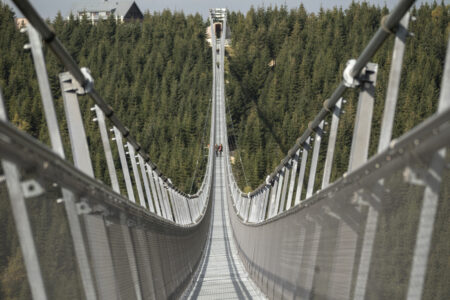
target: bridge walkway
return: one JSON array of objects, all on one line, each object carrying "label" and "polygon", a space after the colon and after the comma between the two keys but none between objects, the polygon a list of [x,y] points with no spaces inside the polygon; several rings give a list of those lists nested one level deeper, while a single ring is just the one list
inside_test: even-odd
[{"label": "bridge walkway", "polygon": [[216,157],[216,162],[213,205],[212,225],[206,251],[206,257],[202,263],[200,271],[193,288],[189,296],[190,299],[264,299],[258,289],[253,283],[246,272],[237,255],[237,251],[233,239],[228,217],[227,202],[225,198],[224,157]]},{"label": "bridge walkway", "polygon": [[[197,277],[189,294],[188,299],[266,299],[249,277],[237,254],[237,249],[234,243],[231,226],[229,222],[226,186],[227,186],[225,170],[226,155],[224,154],[215,157],[215,162],[212,204],[213,206],[210,235],[207,242],[206,254]],[[217,101],[215,118],[216,126],[215,135],[217,144],[223,143],[227,137],[226,134],[225,108],[223,88],[221,84],[216,84],[216,96]],[[217,76],[217,81],[223,81],[223,77]]]}]

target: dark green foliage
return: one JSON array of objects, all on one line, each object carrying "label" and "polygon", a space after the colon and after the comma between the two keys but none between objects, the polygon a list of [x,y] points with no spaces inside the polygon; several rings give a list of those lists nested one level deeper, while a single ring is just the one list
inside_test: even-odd
[{"label": "dark green foliage", "polygon": [[[62,42],[80,65],[89,67],[95,80],[95,87],[148,153],[153,161],[181,190],[190,191],[194,170],[203,147],[201,143],[210,95],[211,76],[210,71],[210,50],[205,39],[206,24],[200,15],[191,16],[166,11],[152,15],[146,15],[143,22],[118,24],[110,18],[94,26],[87,21],[65,20],[59,14],[51,24]],[[22,49],[27,40],[26,34],[21,34],[14,26],[13,13],[2,5],[0,27],[2,38],[0,45],[0,83],[4,92],[10,118],[19,127],[48,144],[48,137],[32,60],[29,53]],[[109,179],[97,124],[90,121],[95,115],[89,110],[94,103],[87,97],[79,97],[96,176],[108,183]],[[58,78],[58,73],[64,70],[52,53],[45,48],[48,71],[64,139],[66,154],[70,160],[71,155]],[[199,163],[200,167],[193,188],[193,193],[200,185],[205,164]],[[116,166],[121,166],[118,160]]]},{"label": "dark green foliage", "polygon": [[[228,52],[227,96],[235,129],[230,131],[237,141],[249,184],[254,189],[270,174],[321,108],[323,101],[329,97],[341,80],[346,61],[359,55],[379,26],[381,17],[389,13],[387,9],[375,7],[365,3],[359,4],[353,3],[346,9],[321,10],[316,14],[307,13],[303,7],[289,11],[284,8],[251,9],[246,15],[232,12],[229,17],[229,24],[232,31],[232,48]],[[394,138],[399,136],[435,112],[438,98],[449,28],[449,6],[425,4],[411,12],[418,20],[409,24],[414,37],[408,38],[394,132]],[[390,37],[371,61],[379,64],[376,93],[376,103],[370,149],[370,156],[376,152],[392,55],[394,37]],[[354,119],[358,95],[356,90],[350,90],[344,95],[348,102],[344,108],[346,112],[340,123],[338,142],[338,151],[335,155],[332,181],[347,171]],[[246,186],[238,163],[234,168],[241,187]],[[318,179],[321,175],[319,162]],[[326,145],[321,148],[326,152]]]},{"label": "dark green foliage", "polygon": [[[232,45],[227,50],[226,80],[227,104],[234,126],[229,128],[230,144],[236,157],[235,170],[240,186],[247,191],[257,187],[278,164],[341,80],[345,62],[359,54],[378,27],[381,18],[388,13],[387,9],[354,3],[347,9],[320,10],[317,14],[307,13],[303,7],[289,11],[285,8],[251,9],[246,15],[232,12],[229,16],[229,24],[232,31]],[[208,122],[208,109],[211,87],[211,51],[205,40],[206,23],[199,15],[191,16],[166,11],[145,16],[142,23],[117,24],[112,18],[93,26],[87,21],[64,20],[60,14],[51,24],[61,40],[80,65],[89,67],[95,79],[96,88],[163,172],[182,190],[190,193],[193,174],[198,162],[199,167],[192,192],[198,188],[204,172],[205,158],[203,148],[208,139],[204,124]],[[447,39],[449,32],[449,6],[425,4],[411,12],[418,19],[409,26],[415,36],[408,39],[393,137],[398,137],[436,111]],[[49,140],[31,57],[23,48],[28,38],[14,27],[14,15],[8,7],[0,4],[0,86],[3,90],[10,119],[17,126],[49,145]],[[371,274],[376,282],[369,293],[376,298],[405,297],[397,292],[396,286],[405,283],[410,265],[404,257],[401,262],[402,268],[389,268],[390,261],[385,259],[393,252],[400,253],[412,248],[420,202],[411,190],[400,195],[414,201],[399,201],[380,220],[375,261],[379,264]],[[82,297],[77,293],[78,276],[69,272],[75,269],[71,244],[61,207],[45,203],[31,207],[37,245],[47,282],[58,280],[72,284],[63,286],[70,292],[69,299]],[[22,260],[4,189],[0,189],[0,220],[3,230],[0,246],[0,299],[29,299]],[[352,89],[346,95],[345,116],[341,119],[332,174],[333,181],[347,171],[358,93]],[[376,152],[382,113],[392,55],[393,36],[377,52],[372,61],[379,64],[376,101],[370,149],[370,156]],[[87,97],[79,97],[96,177],[109,184],[109,179],[97,126],[89,109],[94,103]],[[57,75],[64,70],[52,53],[45,49],[48,71],[67,157],[72,158]],[[448,263],[442,265],[444,255],[440,249],[448,249],[448,238],[442,238],[436,231],[433,240],[437,248],[432,250],[430,263],[435,270],[448,270]],[[441,298],[447,296],[448,286],[425,290],[429,298]],[[438,216],[439,224],[445,224],[449,202],[441,201]],[[322,145],[317,178],[321,178],[327,141]],[[427,275],[427,285],[438,280],[440,273],[434,271]],[[63,297],[59,288],[48,287],[54,299]],[[400,228],[398,237],[387,234],[391,227]],[[59,237],[52,250],[47,248],[55,235]],[[116,166],[120,167],[114,143],[112,143]],[[447,227],[440,225],[439,232],[449,236]],[[244,179],[240,161],[244,164],[248,184]],[[124,191],[123,175],[118,171],[119,181]],[[448,187],[445,192],[443,199],[448,199]],[[47,197],[54,202],[55,195]]]},{"label": "dark green foliage", "polygon": [[[200,15],[191,16],[166,11],[152,15],[146,15],[143,22],[118,24],[112,19],[106,20],[95,26],[86,21],[65,20],[59,15],[51,24],[59,38],[80,65],[89,67],[95,80],[95,87],[144,148],[162,172],[170,178],[176,186],[187,192],[191,191],[194,169],[198,168],[191,192],[197,190],[204,174],[205,162],[202,151],[208,140],[208,130],[204,130],[209,114],[208,110],[211,88],[211,51],[205,40],[206,24]],[[27,35],[19,32],[14,23],[14,15],[6,5],[0,3],[0,86],[4,94],[9,118],[17,126],[50,146],[49,139],[33,63],[30,53],[22,48],[27,42]],[[55,193],[49,193],[38,199],[32,199],[28,205],[38,253],[49,299],[82,299],[83,295],[77,272],[71,237],[68,228],[63,205],[57,205]],[[23,262],[4,185],[0,189],[0,211],[3,236],[0,246],[0,299],[30,299],[30,294]],[[106,166],[97,123],[91,121],[95,115],[90,110],[94,102],[84,95],[79,100],[96,177],[109,185],[109,176]],[[71,161],[71,153],[58,76],[64,69],[53,54],[45,47],[47,68],[67,158]],[[115,142],[111,142],[117,168],[120,168]],[[118,172],[120,184],[125,195],[122,172]]]}]

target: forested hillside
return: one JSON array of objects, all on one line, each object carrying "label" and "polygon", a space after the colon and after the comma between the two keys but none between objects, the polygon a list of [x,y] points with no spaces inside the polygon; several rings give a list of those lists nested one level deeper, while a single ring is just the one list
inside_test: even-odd
[{"label": "forested hillside", "polygon": [[[247,14],[230,12],[229,23],[232,33],[232,45],[227,51],[227,95],[231,117],[229,121],[230,142],[236,158],[235,172],[242,188],[248,190],[257,187],[274,168],[299,136],[341,79],[346,60],[357,57],[378,27],[381,17],[389,13],[387,9],[356,3],[347,8],[322,10],[318,13],[309,13],[301,6],[293,11],[282,8],[251,9]],[[184,191],[191,192],[192,176],[198,162],[200,170],[197,174],[203,173],[204,154],[200,149],[206,145],[202,140],[210,95],[210,50],[205,40],[205,29],[207,25],[200,15],[190,16],[167,11],[146,16],[142,23],[117,24],[111,19],[94,26],[88,22],[64,21],[60,15],[51,24],[62,41],[80,64],[91,69],[96,87],[150,154],[151,158],[172,181]],[[414,35],[408,39],[403,71],[398,113],[393,136],[399,136],[435,111],[438,96],[449,25],[449,5],[426,4],[411,11],[416,20],[409,25]],[[13,122],[42,140],[48,140],[30,55],[22,49],[28,38],[13,27],[13,13],[2,5],[0,55],[0,78],[9,110],[10,117]],[[375,151],[392,53],[393,38],[389,38],[372,61],[379,64],[376,105],[371,151]],[[337,153],[333,171],[333,178],[346,171],[353,117],[356,106],[357,92],[350,91],[345,95],[348,99],[338,141],[342,150]],[[50,53],[47,57],[50,78],[58,109],[62,117],[62,106],[57,74],[63,70]],[[96,175],[108,182],[101,151],[92,151]],[[92,149],[101,149],[96,124],[85,120]],[[79,101],[87,114],[92,103],[87,97]],[[66,145],[68,140],[63,117],[61,119]],[[249,181],[245,185],[241,161]],[[201,174],[195,182],[193,192],[198,186]]]},{"label": "forested hillside", "polygon": [[[363,3],[359,4],[354,3],[349,8],[322,10],[318,14],[307,13],[301,5],[299,9],[289,11],[283,8],[251,9],[246,15],[232,12],[229,17],[229,23],[232,33],[232,46],[228,53],[227,95],[234,127],[229,124],[229,132],[234,134],[235,139],[231,139],[232,147],[238,145],[237,158],[240,153],[249,185],[246,191],[256,188],[277,165],[304,130],[340,82],[345,64],[349,59],[357,57],[378,28],[382,17],[388,14],[388,10]],[[417,19],[409,24],[412,35],[407,42],[397,114],[393,137],[398,137],[435,111],[438,98],[447,41],[450,31],[449,6],[425,4],[412,10],[411,15]],[[376,151],[379,131],[392,55],[394,37],[390,37],[371,61],[379,64],[376,92],[376,102],[373,134],[371,140],[371,155]],[[340,125],[338,140],[338,146],[332,175],[334,179],[347,170],[348,158],[351,142],[353,123],[356,108],[357,92],[349,91],[344,95],[348,102],[344,108],[346,112]],[[246,186],[239,158],[236,159],[235,172],[238,176],[241,188]]]},{"label": "forested hillside", "polygon": [[[206,24],[200,15],[191,16],[165,11],[145,16],[143,22],[118,24],[111,18],[94,26],[87,21],[64,21],[60,15],[51,24],[57,35],[80,65],[90,68],[95,82],[95,87],[150,155],[153,162],[181,189],[190,192],[193,173],[201,154],[201,142],[204,131],[211,90],[210,58],[211,54],[205,39]],[[41,140],[48,142],[47,131],[42,111],[37,83],[30,53],[22,49],[27,42],[27,35],[19,32],[15,27],[12,12],[2,4],[0,14],[0,84],[3,89],[11,121]],[[85,126],[89,139],[96,176],[109,182],[97,124],[91,121],[94,116],[89,109],[94,105],[88,97],[81,97],[80,102],[84,116],[93,115],[85,118]],[[63,111],[58,74],[64,70],[53,54],[46,51],[47,64],[54,97],[62,127],[67,153],[70,158],[70,149]]]},{"label": "forested hillside", "polygon": [[[206,24],[200,15],[191,16],[166,11],[146,16],[142,23],[117,24],[112,18],[94,26],[85,21],[65,20],[60,16],[50,22],[60,39],[81,66],[89,67],[95,80],[95,87],[146,150],[162,172],[172,179],[175,185],[188,192],[191,190],[192,177],[198,161],[205,163],[202,149],[208,142],[208,135],[202,141],[209,116],[208,108],[211,91],[211,51],[205,40]],[[30,52],[23,49],[29,38],[15,27],[14,15],[10,8],[0,2],[0,87],[3,91],[10,120],[21,129],[48,144],[49,140],[41,103],[40,95]],[[46,194],[27,202],[36,245],[49,299],[83,299],[71,240],[63,205],[57,204],[56,199],[61,197],[60,192],[51,189]],[[31,297],[4,181],[1,181],[0,189],[0,299],[30,299]],[[109,183],[97,122],[91,120],[96,116],[89,110],[94,104],[87,96],[79,97],[94,166],[96,177]],[[48,71],[67,156],[71,161],[70,145],[64,115],[58,73],[65,71],[50,51],[45,48]],[[197,188],[204,172],[199,165],[196,182],[192,188],[193,193]],[[113,152],[116,145],[112,143]]]},{"label": "forested hillside", "polygon": [[[229,124],[230,142],[235,158],[235,171],[241,187],[247,191],[256,188],[281,160],[340,81],[346,60],[357,57],[389,10],[362,3],[341,9],[322,10],[317,13],[308,13],[301,5],[298,9],[270,8],[252,9],[245,14],[230,12],[228,20],[232,33],[231,47],[227,48],[226,79],[227,104],[230,112]],[[205,40],[205,29],[209,24],[199,15],[191,16],[165,11],[161,13],[146,14],[142,23],[117,24],[112,18],[94,26],[85,21],[64,20],[60,15],[49,23],[80,65],[89,67],[95,80],[96,88],[136,137],[162,172],[184,191],[190,192],[194,170],[198,169],[192,192],[197,188],[204,170],[205,153],[203,149],[207,143],[208,110],[211,91],[211,51]],[[408,37],[394,135],[398,137],[435,111],[438,98],[447,39],[450,32],[450,7],[443,4],[423,5],[411,11],[416,20],[409,25],[414,36]],[[28,37],[15,29],[13,12],[6,6],[0,3],[0,86],[4,94],[10,119],[16,126],[49,144],[35,73],[30,53],[23,49]],[[34,201],[30,206],[44,203],[40,208],[29,208],[43,213],[32,215],[38,249],[45,249],[45,253],[40,252],[46,281],[56,283],[48,290],[53,299],[80,298],[75,262],[66,258],[73,257],[67,226],[56,227],[51,224],[66,224],[58,218],[64,215],[63,208],[50,201]],[[0,201],[0,240],[0,250],[0,299],[29,299],[21,255],[7,200]],[[332,175],[334,179],[346,171],[358,91],[348,91],[346,96],[345,114],[340,124],[338,146]],[[391,36],[372,61],[379,64],[373,134],[371,141],[371,154],[376,149],[392,53],[393,38]],[[85,124],[97,177],[109,182],[104,162],[97,124],[93,122],[90,109],[94,103],[86,97],[80,97],[81,107],[86,117]],[[45,48],[50,80],[67,153],[71,157],[57,74],[65,70]],[[392,281],[391,286],[403,280],[404,270],[392,270],[398,281]],[[390,256],[391,248],[387,247],[380,257]],[[2,185],[0,196],[3,200],[7,197]],[[248,182],[244,179],[241,162],[242,161]],[[399,223],[408,219],[398,218]]]}]

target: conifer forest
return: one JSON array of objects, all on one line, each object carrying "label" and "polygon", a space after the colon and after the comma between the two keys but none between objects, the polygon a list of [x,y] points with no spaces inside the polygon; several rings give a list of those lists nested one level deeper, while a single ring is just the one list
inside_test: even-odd
[{"label": "conifer forest", "polygon": [[[294,10],[283,7],[252,8],[246,12],[229,12],[228,23],[231,33],[230,45],[226,48],[225,69],[227,121],[234,172],[242,191],[249,192],[258,187],[281,161],[339,83],[347,61],[358,56],[378,28],[382,17],[389,13],[388,9],[363,2],[340,8],[322,9],[318,12],[309,12],[301,5]],[[89,68],[95,81],[95,87],[137,139],[161,171],[183,192],[194,194],[201,185],[207,160],[211,104],[212,56],[206,35],[209,22],[199,14],[191,15],[167,11],[146,13],[142,22],[117,23],[112,17],[95,25],[86,20],[67,19],[60,14],[48,22],[80,66]],[[410,22],[404,62],[393,137],[399,137],[435,112],[438,102],[447,43],[450,32],[450,6],[443,2],[416,6],[410,11],[415,20]],[[5,4],[0,3],[0,83],[11,122],[44,143],[50,144],[31,54],[23,48],[29,39],[16,28],[14,11]],[[80,278],[66,271],[76,267],[74,260],[64,258],[73,256],[70,237],[56,240],[52,239],[68,229],[66,225],[48,231],[50,220],[39,220],[39,215],[34,215],[37,234],[36,242],[43,258],[43,271],[59,284],[49,287],[51,299],[81,299]],[[5,189],[2,185],[0,194],[0,299],[30,299],[30,293],[19,247]],[[390,37],[371,60],[379,65],[369,157],[376,152],[390,68],[394,38]],[[350,90],[343,96],[347,101],[340,124],[331,180],[337,179],[347,171],[358,92]],[[48,71],[67,156],[71,161],[70,146],[58,76],[64,69],[50,50],[44,47]],[[91,119],[84,120],[96,177],[110,184],[97,124]],[[83,115],[89,115],[94,102],[86,96],[79,98]],[[442,249],[449,249],[450,230],[442,227]],[[444,299],[449,287],[441,286],[428,298]],[[401,281],[402,275],[393,270],[391,288],[387,279],[385,289],[395,289],[394,283]],[[62,209],[53,203],[37,210],[54,211],[55,217]],[[44,243],[52,242],[54,247],[45,251]],[[324,162],[319,160],[318,177]],[[450,211],[449,203],[441,209]],[[438,268],[450,268],[448,263]]]}]

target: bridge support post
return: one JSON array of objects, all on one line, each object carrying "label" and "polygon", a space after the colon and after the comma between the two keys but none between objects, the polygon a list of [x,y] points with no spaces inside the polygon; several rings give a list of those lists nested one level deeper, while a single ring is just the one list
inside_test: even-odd
[{"label": "bridge support post", "polygon": [[[422,297],[429,256],[433,234],[434,225],[439,199],[443,171],[445,159],[448,151],[444,148],[434,154],[429,165],[432,175],[427,179],[435,177],[428,182],[424,192],[419,224],[414,252],[413,260],[409,283],[407,298],[409,300],[421,299]],[[438,113],[450,109],[450,38],[447,44],[446,62],[444,68],[438,109]]]},{"label": "bridge support post", "polygon": [[331,174],[334,155],[335,146],[337,137],[338,126],[341,113],[341,107],[343,102],[343,98],[339,99],[334,108],[332,118],[330,131],[329,135],[327,151],[322,182],[322,190],[329,185]]},{"label": "bridge support post", "polygon": [[85,92],[83,88],[78,83],[69,72],[64,72],[59,75],[63,99],[65,112],[73,156],[75,166],[87,175],[94,178],[94,174],[91,160],[85,131],[82,117],[79,105],[77,94],[84,94]]},{"label": "bridge support post", "polygon": [[[42,46],[41,37],[34,27],[29,24],[26,29],[30,42],[31,50],[38,81],[45,116],[52,148],[60,157],[64,158],[65,156],[63,145],[53,101],[53,98],[48,78]],[[80,221],[77,213],[75,204],[76,200],[75,195],[69,190],[62,188],[62,194],[73,244],[85,296],[87,300],[92,300],[96,299],[96,294],[87,254],[86,245],[82,233]]]},{"label": "bridge support post", "polygon": [[293,159],[291,174],[291,177],[289,187],[288,195],[287,197],[286,210],[290,209],[292,205],[292,200],[295,187],[295,182],[298,166],[298,162],[300,154],[300,150],[297,150],[297,151]]},{"label": "bridge support post", "polygon": [[[20,183],[20,172],[17,166],[10,161],[2,159],[1,163],[6,180],[6,184],[10,200],[12,213],[14,220],[18,237],[22,252],[29,285],[30,285],[31,294],[34,299],[47,299],[47,295],[44,284],[36,248],[34,241],[33,234],[27,209],[25,199]],[[0,89],[0,120],[7,122],[7,113],[4,104],[2,91]]]},{"label": "bridge support post", "polygon": [[312,196],[314,191],[314,186],[317,169],[320,148],[323,131],[324,121],[322,121],[317,128],[313,129],[316,131],[314,145],[313,153],[312,158],[310,172],[308,180],[308,183],[306,195],[306,199]]},{"label": "bridge support post", "polygon": [[303,145],[302,156],[299,174],[297,188],[295,199],[295,206],[301,203],[301,196],[302,192],[304,179],[306,168],[308,153],[310,150],[310,139],[309,136]]},{"label": "bridge support post", "polygon": [[[356,169],[367,161],[371,131],[375,92],[376,79],[378,68],[378,64],[368,63],[365,69],[358,79],[361,83],[361,89],[358,104],[353,135],[349,166],[349,172]],[[353,228],[342,218],[340,219],[335,251],[333,257],[332,271],[327,293],[328,297],[336,299],[349,299],[351,290],[358,237],[358,232]]]},{"label": "bridge support post", "polygon": [[158,192],[157,192],[155,183],[154,178],[154,173],[150,165],[146,164],[148,177],[150,184],[151,189],[154,202],[155,210],[156,214],[160,216],[162,215],[160,204],[158,198]]},{"label": "bridge support post", "polygon": [[145,192],[146,192],[148,208],[149,208],[150,212],[155,213],[155,209],[152,200],[151,193],[149,183],[148,175],[145,169],[145,164],[144,160],[141,155],[138,154],[138,158],[140,169],[144,184]]},{"label": "bridge support post", "polygon": [[111,149],[105,120],[105,116],[102,110],[96,105],[95,105],[94,109],[96,113],[96,116],[99,127],[101,137],[105,154],[106,161],[109,174],[110,175],[111,185],[113,189],[116,193],[120,194],[120,190],[119,186],[115,167]]},{"label": "bridge support post", "polygon": [[[405,48],[405,44],[408,33],[407,29],[409,24],[410,14],[406,13],[400,22],[396,35],[388,86],[381,127],[378,149],[378,153],[387,149],[391,140],[397,101],[400,83],[403,59]],[[366,287],[369,274],[373,248],[377,228],[378,218],[378,208],[373,205],[369,205],[364,234],[360,260],[354,295],[354,300],[363,300],[366,293]],[[385,183],[379,181],[380,188]]]},{"label": "bridge support post", "polygon": [[322,226],[320,223],[320,221],[309,216],[307,216],[307,221],[309,218],[310,224],[307,228],[307,239],[309,242],[306,246],[304,256],[310,258],[302,262],[302,267],[305,271],[304,287],[301,299],[309,299],[313,288],[314,275],[316,271],[317,255],[318,257],[320,239],[321,239],[322,230]]},{"label": "bridge support post", "polygon": [[275,178],[274,184],[272,186],[270,193],[270,199],[268,211],[268,218],[270,218],[274,216],[276,200],[276,197],[279,180],[278,178]]},{"label": "bridge support post", "polygon": [[[64,105],[74,161],[75,166],[89,176],[94,178],[94,174],[81,114],[78,101],[77,94],[82,94],[86,92],[73,77],[69,72],[59,74],[64,104]],[[114,272],[114,270],[105,222],[102,216],[84,215],[84,218],[89,247],[91,254],[94,272],[96,279],[99,296],[101,298],[116,299],[116,293],[115,288],[117,287]],[[107,277],[103,276],[103,271],[113,275]]]},{"label": "bridge support post", "polygon": [[139,173],[136,161],[136,151],[132,145],[128,142],[127,141],[127,146],[132,167],[134,178],[136,184],[136,188],[137,188],[140,205],[145,208],[148,208],[145,202],[145,198]]},{"label": "bridge support post", "polygon": [[264,220],[265,218],[267,206],[268,196],[268,190],[266,187],[262,192],[261,199],[262,203],[261,204],[261,208],[259,212],[259,214],[257,218],[257,222],[260,222]]},{"label": "bridge support post", "polygon": [[130,269],[133,284],[137,300],[142,300],[142,297],[138,272],[137,261],[136,262],[135,250],[132,241],[130,231],[125,214],[122,213],[120,217],[121,219],[121,226],[123,238]]},{"label": "bridge support post", "polygon": [[276,197],[275,205],[273,209],[273,215],[277,215],[279,211],[281,196],[283,188],[284,179],[286,172],[286,167],[283,167],[280,173],[279,172],[279,177],[278,181]]},{"label": "bridge support post", "polygon": [[285,177],[283,180],[284,182],[281,197],[278,213],[282,213],[285,209],[287,188],[292,171],[292,161],[289,161],[285,168]]},{"label": "bridge support post", "polygon": [[172,200],[173,205],[175,221],[180,223],[183,224],[184,224],[181,217],[180,210],[180,201],[179,196],[173,193],[175,192],[171,191],[173,202]]},{"label": "bridge support post", "polygon": [[121,164],[122,171],[126,186],[127,193],[128,199],[134,203],[135,201],[134,193],[129,172],[128,165],[124,149],[122,137],[122,133],[118,130],[118,128],[114,126],[113,129],[115,135],[115,139],[117,146],[119,157]]}]

